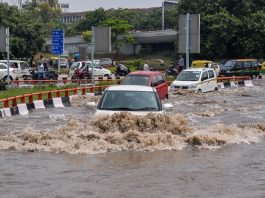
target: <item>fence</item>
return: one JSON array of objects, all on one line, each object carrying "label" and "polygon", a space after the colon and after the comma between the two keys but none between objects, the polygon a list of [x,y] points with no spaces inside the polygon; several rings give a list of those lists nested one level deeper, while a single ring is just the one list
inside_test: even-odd
[{"label": "fence", "polygon": [[71,95],[76,95],[79,93],[83,94],[84,96],[87,92],[90,93],[100,92],[104,90],[109,85],[105,85],[103,86],[93,86],[89,87],[73,88],[66,89],[60,90],[56,90],[40,92],[30,94],[26,94],[18,96],[8,98],[0,100],[0,107],[8,108],[11,106],[17,106],[17,104],[22,103],[33,103],[34,100],[43,100],[45,99],[52,100],[52,98],[57,97],[67,97]]}]

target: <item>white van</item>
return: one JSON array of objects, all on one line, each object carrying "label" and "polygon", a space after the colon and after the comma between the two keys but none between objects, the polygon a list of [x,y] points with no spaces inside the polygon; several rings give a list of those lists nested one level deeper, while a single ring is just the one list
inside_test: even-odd
[{"label": "white van", "polygon": [[[8,76],[8,69],[7,64],[3,63],[0,62],[0,79],[2,79],[7,80]],[[16,78],[16,70],[13,68],[9,68],[9,74],[10,80],[15,80]]]},{"label": "white van", "polygon": [[[15,60],[10,60],[9,63],[10,68],[14,69],[14,70],[16,74],[16,78],[23,78],[31,75],[29,70],[29,66],[27,62],[23,61]],[[7,65],[7,60],[0,60],[0,63],[3,63]],[[16,79],[11,79],[14,80]]]},{"label": "white van", "polygon": [[175,81],[173,81],[170,87],[170,90],[183,89],[191,90],[199,93],[206,92],[214,91],[218,91],[217,78],[216,74],[214,70],[215,69],[207,68],[194,68],[192,69],[187,69],[182,71],[177,77]]}]

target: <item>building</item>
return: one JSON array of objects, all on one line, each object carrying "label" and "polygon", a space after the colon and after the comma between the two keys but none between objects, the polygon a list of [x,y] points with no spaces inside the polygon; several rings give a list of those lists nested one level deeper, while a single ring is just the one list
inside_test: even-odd
[{"label": "building", "polygon": [[61,13],[59,17],[59,21],[63,23],[71,23],[76,22],[80,20],[85,18],[87,12],[74,12],[70,13],[64,12],[66,13]]}]

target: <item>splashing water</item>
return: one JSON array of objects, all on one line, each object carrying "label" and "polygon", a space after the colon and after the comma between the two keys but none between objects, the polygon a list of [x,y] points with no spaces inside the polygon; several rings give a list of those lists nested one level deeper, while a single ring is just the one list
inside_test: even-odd
[{"label": "splashing water", "polygon": [[81,154],[91,154],[109,152],[126,151],[130,150],[137,151],[172,150],[181,150],[188,146],[194,146],[199,148],[216,149],[227,144],[251,143],[260,141],[265,134],[265,124],[258,124],[250,126],[226,126],[222,124],[197,128],[190,126],[188,120],[183,116],[179,114],[173,115],[153,114],[151,113],[145,116],[137,116],[124,112],[114,114],[110,116],[106,116],[96,117],[91,120],[83,121],[73,119],[69,120],[65,127],[55,129],[54,131],[44,130],[39,130],[31,128],[26,128],[21,132],[17,132],[10,134],[0,134],[0,149],[10,149],[20,151],[29,151],[27,152],[41,151],[58,153]]}]

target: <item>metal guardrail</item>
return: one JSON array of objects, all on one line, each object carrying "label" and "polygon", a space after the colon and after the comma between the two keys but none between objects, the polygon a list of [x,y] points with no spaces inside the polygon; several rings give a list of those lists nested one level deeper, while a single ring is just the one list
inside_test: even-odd
[{"label": "metal guardrail", "polygon": [[80,90],[81,92],[81,94],[84,95],[88,92],[91,93],[95,93],[95,89],[96,90],[100,92],[110,85],[105,85],[103,86],[93,86],[89,87],[73,88],[66,89],[60,90],[56,90],[40,92],[28,94],[20,95],[21,96],[16,96],[0,100],[0,106],[3,106],[4,108],[8,108],[11,106],[17,106],[18,103],[29,103],[31,104],[36,97],[37,99],[38,100],[42,100],[45,98],[49,99],[47,100],[52,100],[52,98],[57,97],[68,97],[71,95],[77,95]]}]

